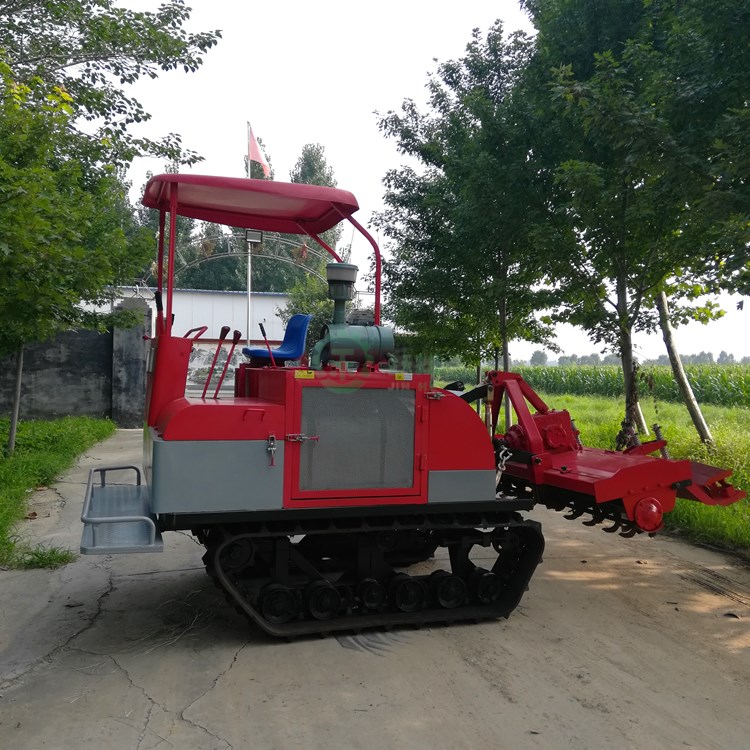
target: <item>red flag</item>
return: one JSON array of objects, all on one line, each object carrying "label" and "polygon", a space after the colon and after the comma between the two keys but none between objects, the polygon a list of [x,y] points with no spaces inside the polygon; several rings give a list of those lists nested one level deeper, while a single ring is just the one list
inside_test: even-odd
[{"label": "red flag", "polygon": [[261,151],[258,143],[253,133],[250,123],[247,123],[248,137],[248,178],[250,175],[250,162],[254,161],[258,163],[262,166],[263,172],[266,178],[270,176],[270,169]]}]

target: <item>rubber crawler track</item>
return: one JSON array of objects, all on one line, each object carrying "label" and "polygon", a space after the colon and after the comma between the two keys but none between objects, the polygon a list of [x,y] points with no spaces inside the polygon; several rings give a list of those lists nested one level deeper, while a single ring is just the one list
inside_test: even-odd
[{"label": "rubber crawler track", "polygon": [[[253,623],[273,637],[291,638],[312,634],[324,635],[337,632],[403,626],[418,626],[506,618],[517,607],[542,556],[544,544],[540,523],[516,517],[496,529],[481,531],[475,528],[451,529],[438,533],[438,547],[447,547],[450,554],[452,573],[467,581],[478,568],[468,559],[469,550],[476,545],[497,549],[498,557],[490,572],[503,580],[502,588],[492,600],[483,603],[467,591],[464,602],[451,608],[442,607],[429,595],[425,601],[426,606],[418,611],[399,611],[390,600],[377,611],[368,611],[355,597],[343,602],[336,615],[326,619],[316,619],[302,607],[299,614],[288,622],[271,622],[260,612],[258,590],[275,582],[273,562],[266,573],[253,579],[255,594],[248,594],[247,582],[237,570],[224,563],[233,545],[265,543],[282,550],[276,556],[292,557],[304,572],[304,580],[295,587],[290,587],[300,599],[305,586],[317,581],[330,586],[329,580],[341,588],[356,590],[357,580],[339,581],[316,568],[316,561],[304,558],[290,543],[288,537],[260,538],[252,533],[235,532],[225,527],[218,533],[208,533],[205,539],[207,552],[204,558],[208,573],[225,592],[229,601]],[[399,575],[380,556],[375,565],[386,585]],[[360,540],[370,538],[363,535],[342,535],[338,538],[348,538],[354,555],[362,555]],[[514,540],[511,552],[503,553],[503,546],[509,539]],[[417,576],[414,580],[428,581],[429,576]]]}]

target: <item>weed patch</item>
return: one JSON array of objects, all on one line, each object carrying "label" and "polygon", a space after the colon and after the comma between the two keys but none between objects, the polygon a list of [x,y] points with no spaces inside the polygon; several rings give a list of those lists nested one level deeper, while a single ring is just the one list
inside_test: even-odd
[{"label": "weed patch", "polygon": [[77,556],[73,551],[61,547],[41,544],[33,547],[18,543],[15,548],[12,563],[12,567],[19,569],[29,569],[40,568],[55,569],[76,560]]}]

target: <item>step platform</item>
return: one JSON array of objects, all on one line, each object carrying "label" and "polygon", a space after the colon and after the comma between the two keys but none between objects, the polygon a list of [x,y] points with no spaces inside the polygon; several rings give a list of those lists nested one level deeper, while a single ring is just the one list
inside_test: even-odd
[{"label": "step platform", "polygon": [[[99,467],[90,471],[81,518],[84,525],[80,549],[82,554],[121,554],[163,551],[162,535],[157,525],[157,518],[150,510],[149,488],[141,483],[141,470],[136,466]],[[126,471],[135,473],[135,484],[107,484],[107,474]]]}]

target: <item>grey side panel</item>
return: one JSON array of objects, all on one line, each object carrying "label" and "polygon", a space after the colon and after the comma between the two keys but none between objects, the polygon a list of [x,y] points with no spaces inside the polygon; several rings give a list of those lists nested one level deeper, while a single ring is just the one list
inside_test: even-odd
[{"label": "grey side panel", "polygon": [[302,389],[302,432],[320,439],[302,443],[300,453],[299,490],[304,491],[379,489],[404,488],[408,494],[416,494],[419,488],[414,488],[415,448],[415,391],[378,388],[330,388],[308,387]]},{"label": "grey side panel", "polygon": [[283,505],[284,441],[277,441],[274,467],[270,467],[266,441],[166,441],[153,436],[153,463],[151,471],[151,510],[156,513],[181,513],[274,510],[281,509]]},{"label": "grey side panel", "polygon": [[495,499],[496,493],[496,472],[492,470],[456,470],[452,471],[429,471],[428,502],[433,503],[490,501]]}]

